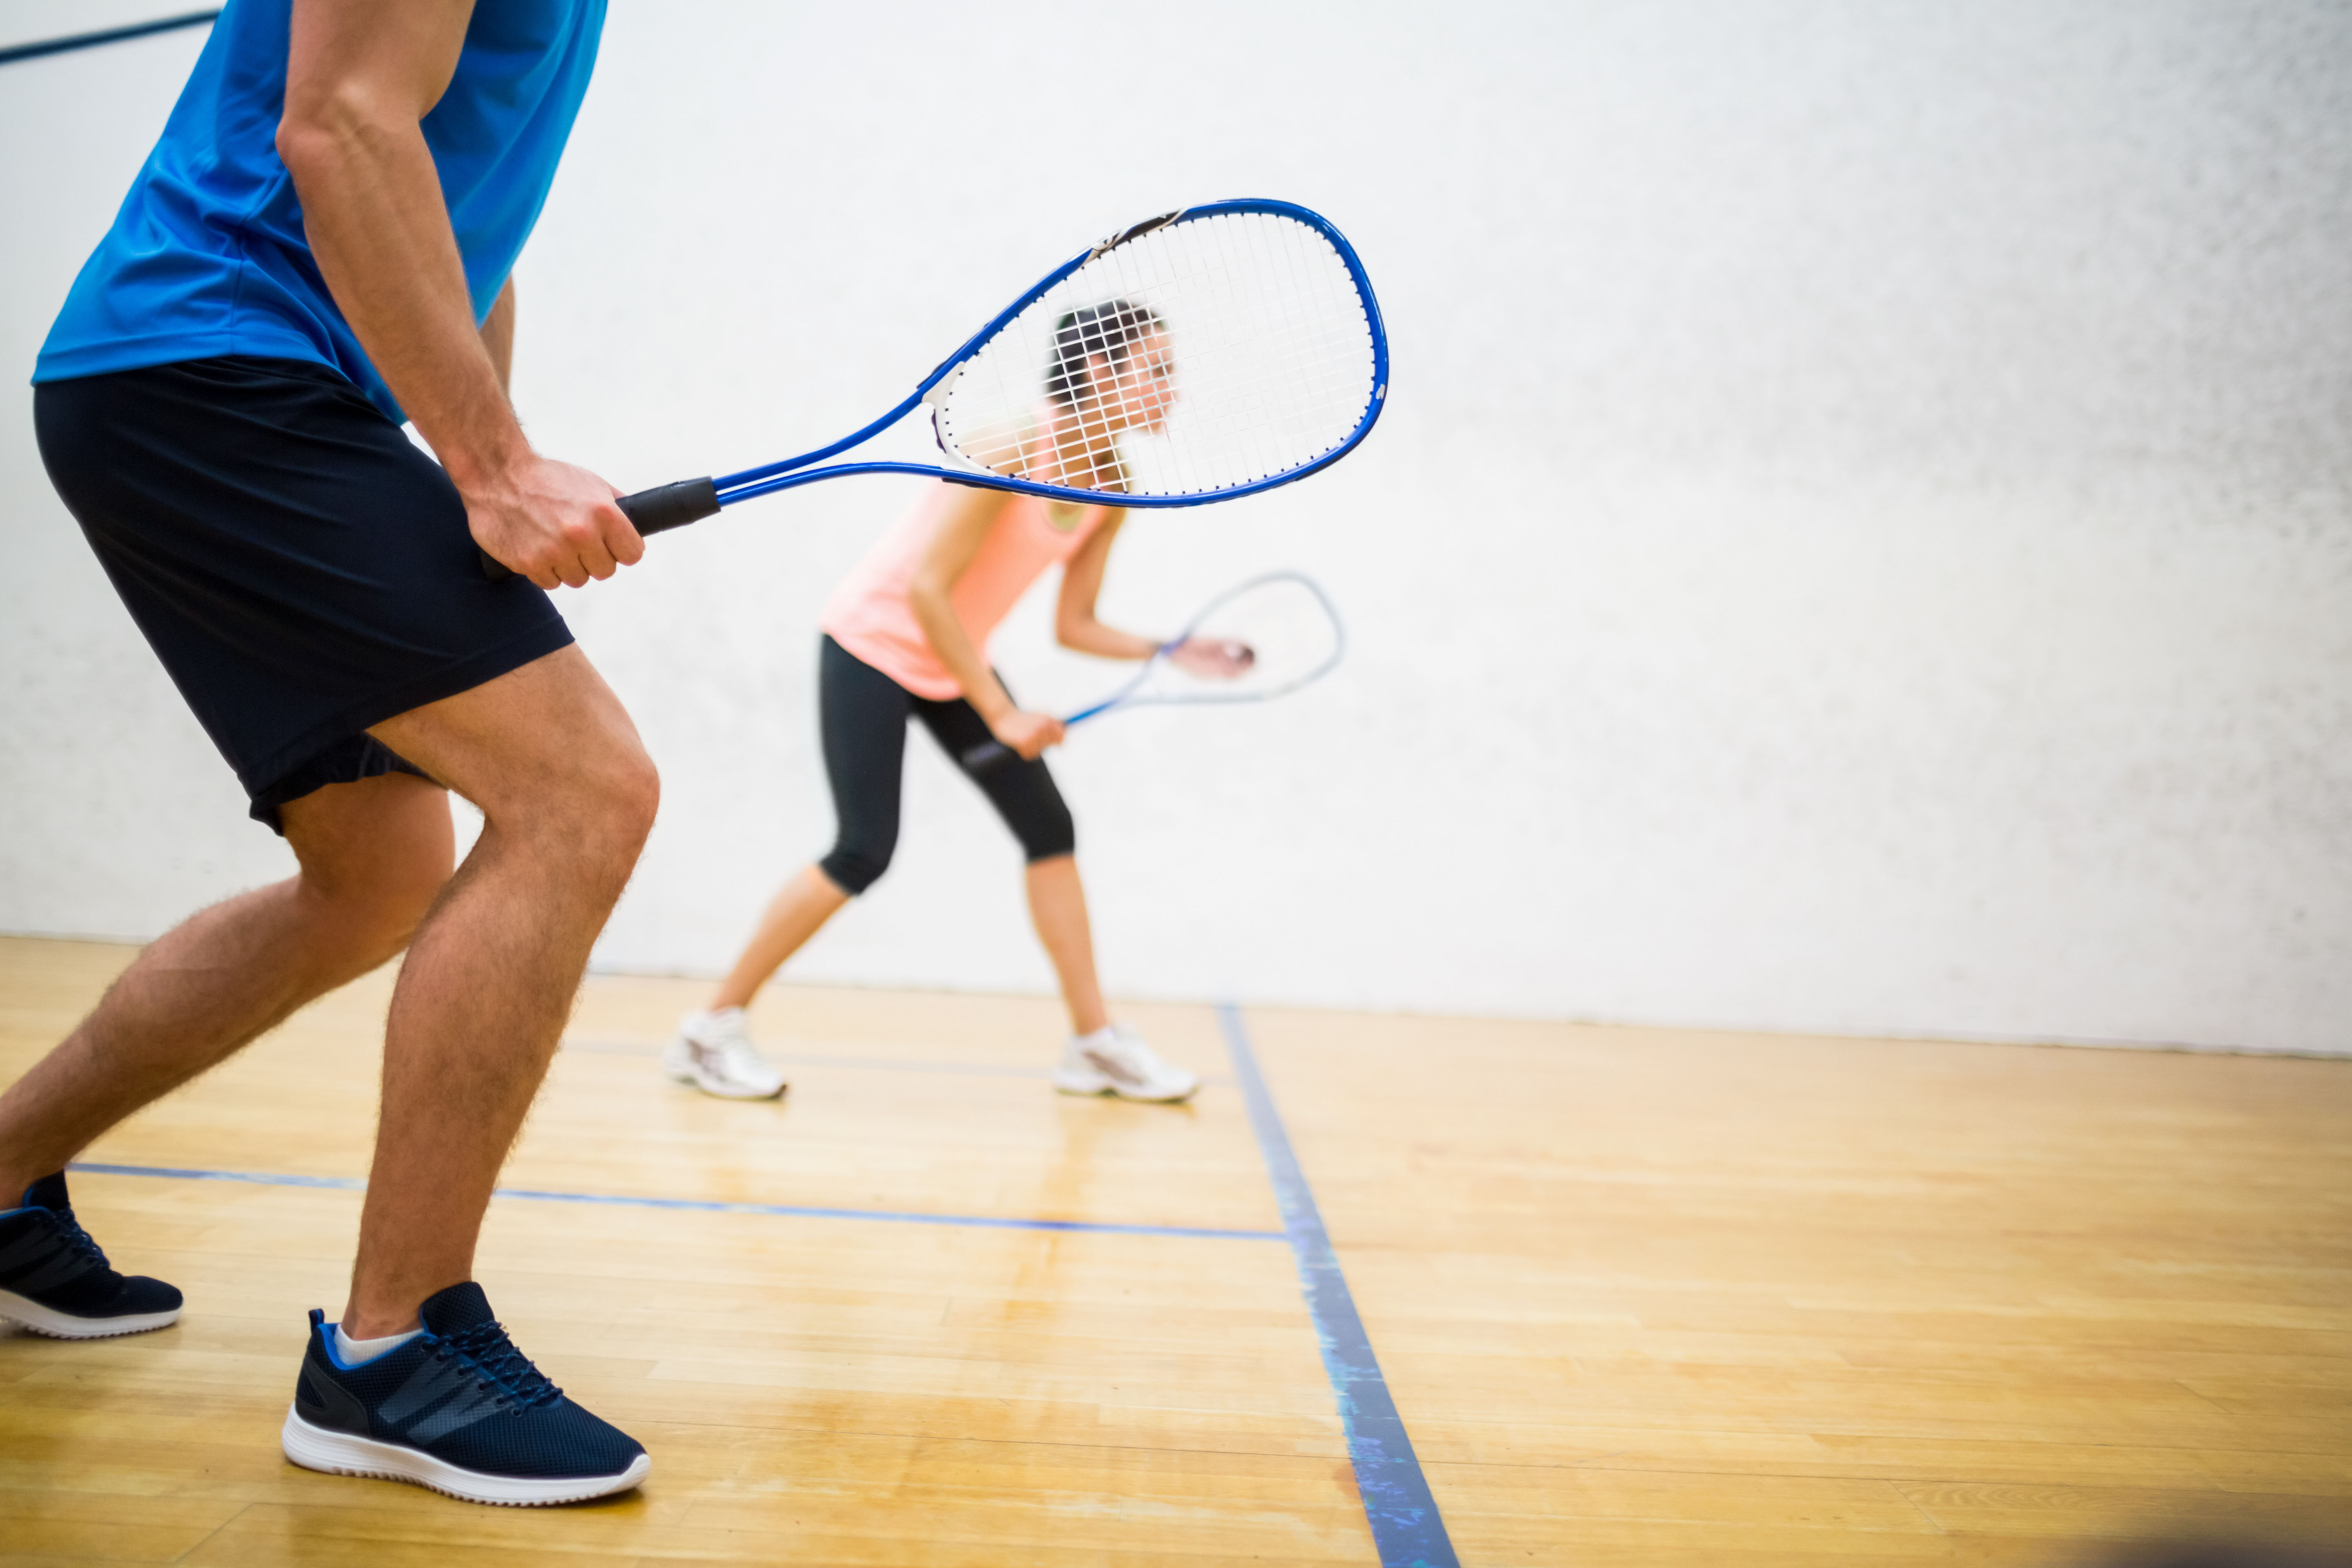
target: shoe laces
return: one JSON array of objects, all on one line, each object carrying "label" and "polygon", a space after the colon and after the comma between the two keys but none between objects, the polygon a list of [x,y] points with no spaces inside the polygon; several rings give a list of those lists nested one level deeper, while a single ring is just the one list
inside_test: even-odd
[{"label": "shoe laces", "polygon": [[1171,1069],[1143,1038],[1124,1029],[1115,1026],[1114,1037],[1117,1049],[1126,1057],[1130,1064],[1139,1067],[1150,1077],[1158,1078],[1169,1075]]},{"label": "shoe laces", "polygon": [[721,1037],[714,1051],[728,1077],[740,1079],[762,1079],[772,1076],[772,1069],[754,1046],[740,1034],[730,1034]]},{"label": "shoe laces", "polygon": [[764,1078],[773,1076],[773,1070],[749,1037],[741,1015],[736,1014],[709,1030],[698,1042],[701,1049],[714,1058],[727,1076],[738,1078]]},{"label": "shoe laces", "polygon": [[494,1320],[445,1337],[442,1342],[478,1367],[489,1379],[507,1393],[517,1409],[529,1409],[555,1402],[563,1394],[511,1341],[502,1324]]},{"label": "shoe laces", "polygon": [[77,1220],[69,1204],[64,1206],[47,1209],[61,1233],[61,1238],[73,1252],[99,1268],[110,1268],[110,1265],[101,1248]]}]

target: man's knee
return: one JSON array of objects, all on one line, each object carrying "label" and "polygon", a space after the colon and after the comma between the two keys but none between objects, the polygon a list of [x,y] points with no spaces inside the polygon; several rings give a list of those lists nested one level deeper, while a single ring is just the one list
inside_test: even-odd
[{"label": "man's knee", "polygon": [[301,889],[318,919],[339,932],[355,950],[385,958],[402,949],[446,885],[453,869],[454,840],[446,794],[436,786],[407,775],[394,774],[327,788],[289,804],[284,812],[288,836],[301,866]]},{"label": "man's knee", "polygon": [[404,951],[449,879],[449,867],[418,859],[381,861],[365,879],[349,879],[324,892],[325,912],[345,933],[352,946],[377,963]]},{"label": "man's knee", "polygon": [[592,877],[617,871],[625,879],[651,828],[659,800],[659,777],[625,710],[576,647],[563,647],[471,689],[388,720],[370,732],[473,802],[501,840],[529,844]]},{"label": "man's knee", "polygon": [[450,850],[446,846],[436,848],[422,847],[386,860],[377,870],[371,902],[381,923],[397,934],[402,945],[427,913],[449,880],[453,868]]},{"label": "man's knee", "polygon": [[653,826],[658,809],[661,789],[658,770],[645,748],[632,741],[628,745],[617,749],[608,763],[604,798],[612,813],[614,830],[640,847]]},{"label": "man's knee", "polygon": [[661,805],[661,774],[632,736],[577,758],[551,796],[507,805],[505,811],[489,811],[490,821],[520,834],[540,850],[590,881],[610,881],[614,894],[634,870]]},{"label": "man's knee", "polygon": [[653,826],[659,806],[660,783],[656,765],[634,736],[606,737],[593,751],[579,758],[576,771],[563,782],[568,798],[542,819],[547,826],[568,840],[573,849],[625,874],[635,863]]}]

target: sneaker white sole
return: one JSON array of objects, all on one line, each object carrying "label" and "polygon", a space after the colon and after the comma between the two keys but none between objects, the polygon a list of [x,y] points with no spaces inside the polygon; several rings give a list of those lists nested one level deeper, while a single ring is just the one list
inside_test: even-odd
[{"label": "sneaker white sole", "polygon": [[739,1084],[706,1074],[692,1056],[682,1058],[673,1053],[665,1053],[663,1071],[671,1080],[694,1087],[715,1097],[734,1100],[762,1100],[779,1098],[788,1090],[789,1083],[780,1084],[772,1089]]},{"label": "sneaker white sole", "polygon": [[1106,1075],[1097,1073],[1085,1074],[1057,1068],[1053,1077],[1052,1082],[1058,1092],[1084,1096],[1108,1096],[1149,1103],[1176,1103],[1188,1099],[1198,1090],[1198,1085],[1157,1092],[1126,1088]]},{"label": "sneaker white sole", "polygon": [[781,1097],[788,1086],[781,1085],[772,1089],[737,1084],[729,1080],[711,1078],[699,1073],[693,1073],[686,1079],[705,1093],[720,1098],[743,1100],[772,1100]]},{"label": "sneaker white sole", "polygon": [[640,1454],[626,1471],[613,1476],[551,1479],[505,1477],[476,1472],[442,1461],[414,1448],[315,1427],[301,1418],[297,1408],[290,1405],[280,1439],[287,1458],[298,1466],[325,1473],[409,1482],[467,1501],[501,1506],[548,1506],[580,1501],[623,1491],[639,1485],[650,1471],[650,1455]]},{"label": "sneaker white sole", "polygon": [[121,1336],[165,1328],[176,1321],[182,1310],[176,1308],[163,1312],[126,1315],[110,1318],[81,1318],[56,1311],[10,1291],[0,1290],[0,1318],[16,1321],[33,1333],[53,1338],[75,1340]]}]

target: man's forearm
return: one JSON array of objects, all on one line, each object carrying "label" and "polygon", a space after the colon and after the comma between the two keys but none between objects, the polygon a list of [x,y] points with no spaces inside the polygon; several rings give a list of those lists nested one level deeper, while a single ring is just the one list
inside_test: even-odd
[{"label": "man's forearm", "polygon": [[641,558],[644,543],[614,501],[617,491],[593,472],[533,453],[514,417],[503,387],[513,323],[510,291],[478,328],[459,249],[422,123],[455,79],[475,0],[291,0],[285,100],[276,143],[303,205],[307,243],[339,307],[371,361],[458,487],[473,537],[486,554],[542,588],[584,585]]},{"label": "man's forearm", "polygon": [[445,207],[436,171],[419,126],[396,105],[380,106],[330,93],[322,101],[289,106],[278,142],[302,202],[307,237],[323,276],[371,361],[461,489],[530,451],[506,398],[497,366],[473,318],[462,265]]},{"label": "man's forearm", "polygon": [[515,286],[510,277],[505,284],[480,328],[480,336],[492,363],[500,389],[511,405],[511,372],[516,318]]}]

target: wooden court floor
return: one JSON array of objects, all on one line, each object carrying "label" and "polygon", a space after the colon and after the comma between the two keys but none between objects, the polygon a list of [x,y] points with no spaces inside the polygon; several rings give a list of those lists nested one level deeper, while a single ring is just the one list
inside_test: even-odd
[{"label": "wooden court floor", "polygon": [[[2222,1535],[2328,1542],[2352,1538],[2352,1062],[1788,1037],[1251,1010],[1246,1025],[1462,1563],[1484,1564],[2060,1564],[2095,1560],[2125,1541]],[[657,1043],[698,988],[677,981],[594,978],[506,1182],[520,1194],[703,1200],[850,1213],[714,1212],[514,1195],[494,1205],[479,1272],[517,1340],[580,1399],[646,1441],[656,1467],[641,1493],[571,1510],[498,1510],[289,1467],[276,1447],[309,1306],[338,1310],[359,1206],[353,1190],[149,1174],[78,1174],[77,1205],[119,1264],[178,1282],[189,1306],[174,1330],[86,1344],[0,1336],[0,1564],[1046,1564],[1370,1563],[1378,1561],[1265,1169],[1210,1010],[1137,1005],[1125,1013],[1210,1082],[1189,1110],[1070,1100],[1046,1088],[1055,1010],[1038,999],[772,989],[757,1021],[794,1079],[781,1105],[719,1103],[658,1079]],[[100,1165],[348,1180],[364,1173],[386,975],[336,994],[90,1152]],[[93,944],[0,940],[0,1079],[20,1073],[94,998],[131,950]],[[1132,1231],[999,1227],[954,1220],[1078,1220]]]}]

